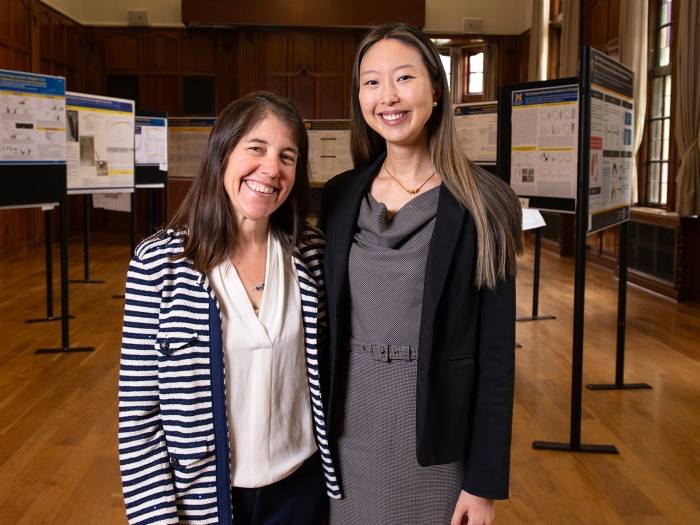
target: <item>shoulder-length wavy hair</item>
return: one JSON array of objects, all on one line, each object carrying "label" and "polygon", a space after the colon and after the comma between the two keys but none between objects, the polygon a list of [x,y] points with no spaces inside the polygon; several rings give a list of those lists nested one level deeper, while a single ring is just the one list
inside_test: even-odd
[{"label": "shoulder-length wavy hair", "polygon": [[224,186],[224,177],[230,154],[242,138],[268,116],[274,116],[287,126],[296,142],[298,154],[294,184],[286,200],[270,217],[270,226],[274,235],[291,257],[297,241],[304,241],[305,221],[308,209],[309,193],[308,158],[308,138],[303,122],[293,102],[269,92],[257,91],[240,98],[227,106],[218,117],[211,132],[197,173],[188,193],[168,227],[185,236],[185,248],[180,257],[191,259],[194,269],[203,272],[233,257],[237,234],[234,220],[232,204]]},{"label": "shoulder-length wavy hair", "polygon": [[426,124],[428,148],[434,167],[447,188],[472,215],[476,224],[478,239],[478,253],[475,280],[475,286],[494,288],[498,280],[515,275],[517,267],[516,258],[523,250],[521,206],[513,191],[498,178],[473,164],[463,152],[453,121],[452,107],[448,96],[449,84],[436,47],[418,28],[411,25],[399,24],[377,26],[370,30],[359,45],[354,64],[352,79],[351,118],[352,123],[351,142],[352,159],[356,168],[372,163],[386,150],[386,141],[365,122],[359,101],[360,79],[360,67],[363,57],[374,44],[383,39],[395,39],[417,50],[431,78],[435,92],[441,95]]}]

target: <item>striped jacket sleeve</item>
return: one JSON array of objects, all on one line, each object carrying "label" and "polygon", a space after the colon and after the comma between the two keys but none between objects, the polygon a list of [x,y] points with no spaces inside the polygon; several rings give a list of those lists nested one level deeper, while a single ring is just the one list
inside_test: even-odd
[{"label": "striped jacket sleeve", "polygon": [[157,257],[149,259],[148,252],[142,245],[130,263],[127,278],[119,383],[119,456],[124,498],[128,520],[131,525],[142,524],[179,524],[176,497],[159,407],[158,360],[154,346],[158,329],[160,302],[159,270],[160,262]]}]

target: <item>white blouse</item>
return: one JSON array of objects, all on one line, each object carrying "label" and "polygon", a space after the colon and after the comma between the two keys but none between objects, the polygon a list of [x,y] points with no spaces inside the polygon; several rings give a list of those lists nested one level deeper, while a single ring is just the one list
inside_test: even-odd
[{"label": "white blouse", "polygon": [[285,270],[285,252],[277,239],[269,232],[265,284],[259,317],[255,312],[235,267],[228,261],[208,271],[209,281],[219,301],[222,315],[229,436],[231,451],[231,486],[245,488],[257,488],[271,484],[288,476],[316,451],[317,447],[314,437],[305,354],[300,292],[297,273],[292,260]]}]

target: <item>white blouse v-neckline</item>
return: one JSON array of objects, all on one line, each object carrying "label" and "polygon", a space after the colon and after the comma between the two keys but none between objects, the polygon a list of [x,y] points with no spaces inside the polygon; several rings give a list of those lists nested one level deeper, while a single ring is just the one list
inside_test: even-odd
[{"label": "white blouse v-neckline", "polygon": [[265,285],[259,315],[256,315],[241,279],[230,261],[210,270],[210,282],[221,306],[225,364],[229,437],[231,449],[231,478],[233,487],[256,488],[274,483],[294,472],[317,448],[314,436],[307,375],[301,305],[301,297],[296,270],[293,263],[285,265],[286,254],[278,240],[270,232],[268,239]]}]

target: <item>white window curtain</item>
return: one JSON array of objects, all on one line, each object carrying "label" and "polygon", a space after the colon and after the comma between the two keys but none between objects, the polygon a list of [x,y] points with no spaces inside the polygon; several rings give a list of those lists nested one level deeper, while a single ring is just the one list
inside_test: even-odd
[{"label": "white window curtain", "polygon": [[578,64],[580,52],[580,26],[581,4],[580,0],[562,0],[562,18],[560,64],[560,77],[562,78],[578,76]]},{"label": "white window curtain", "polygon": [[[634,87],[634,155],[639,149],[643,135],[647,102],[648,40],[648,0],[622,0],[620,15],[619,40],[620,62],[633,70],[635,74]],[[638,203],[638,185],[637,168],[634,156],[632,162],[632,203]]]},{"label": "white window curtain", "polygon": [[674,17],[674,29],[677,33],[676,75],[673,79],[676,97],[675,106],[675,138],[678,151],[681,156],[681,163],[677,177],[676,200],[676,212],[682,216],[700,215],[700,82],[700,36],[698,32],[700,27],[700,2],[692,0],[682,0],[678,10]]},{"label": "white window curtain", "polygon": [[530,46],[528,76],[528,81],[546,80],[547,75],[548,42],[549,26],[550,0],[534,0],[533,5],[533,16],[530,37]]},{"label": "white window curtain", "polygon": [[498,80],[497,76],[498,68],[498,43],[490,43],[484,46],[484,85],[483,89],[484,95],[484,101],[490,101],[497,100]]}]

